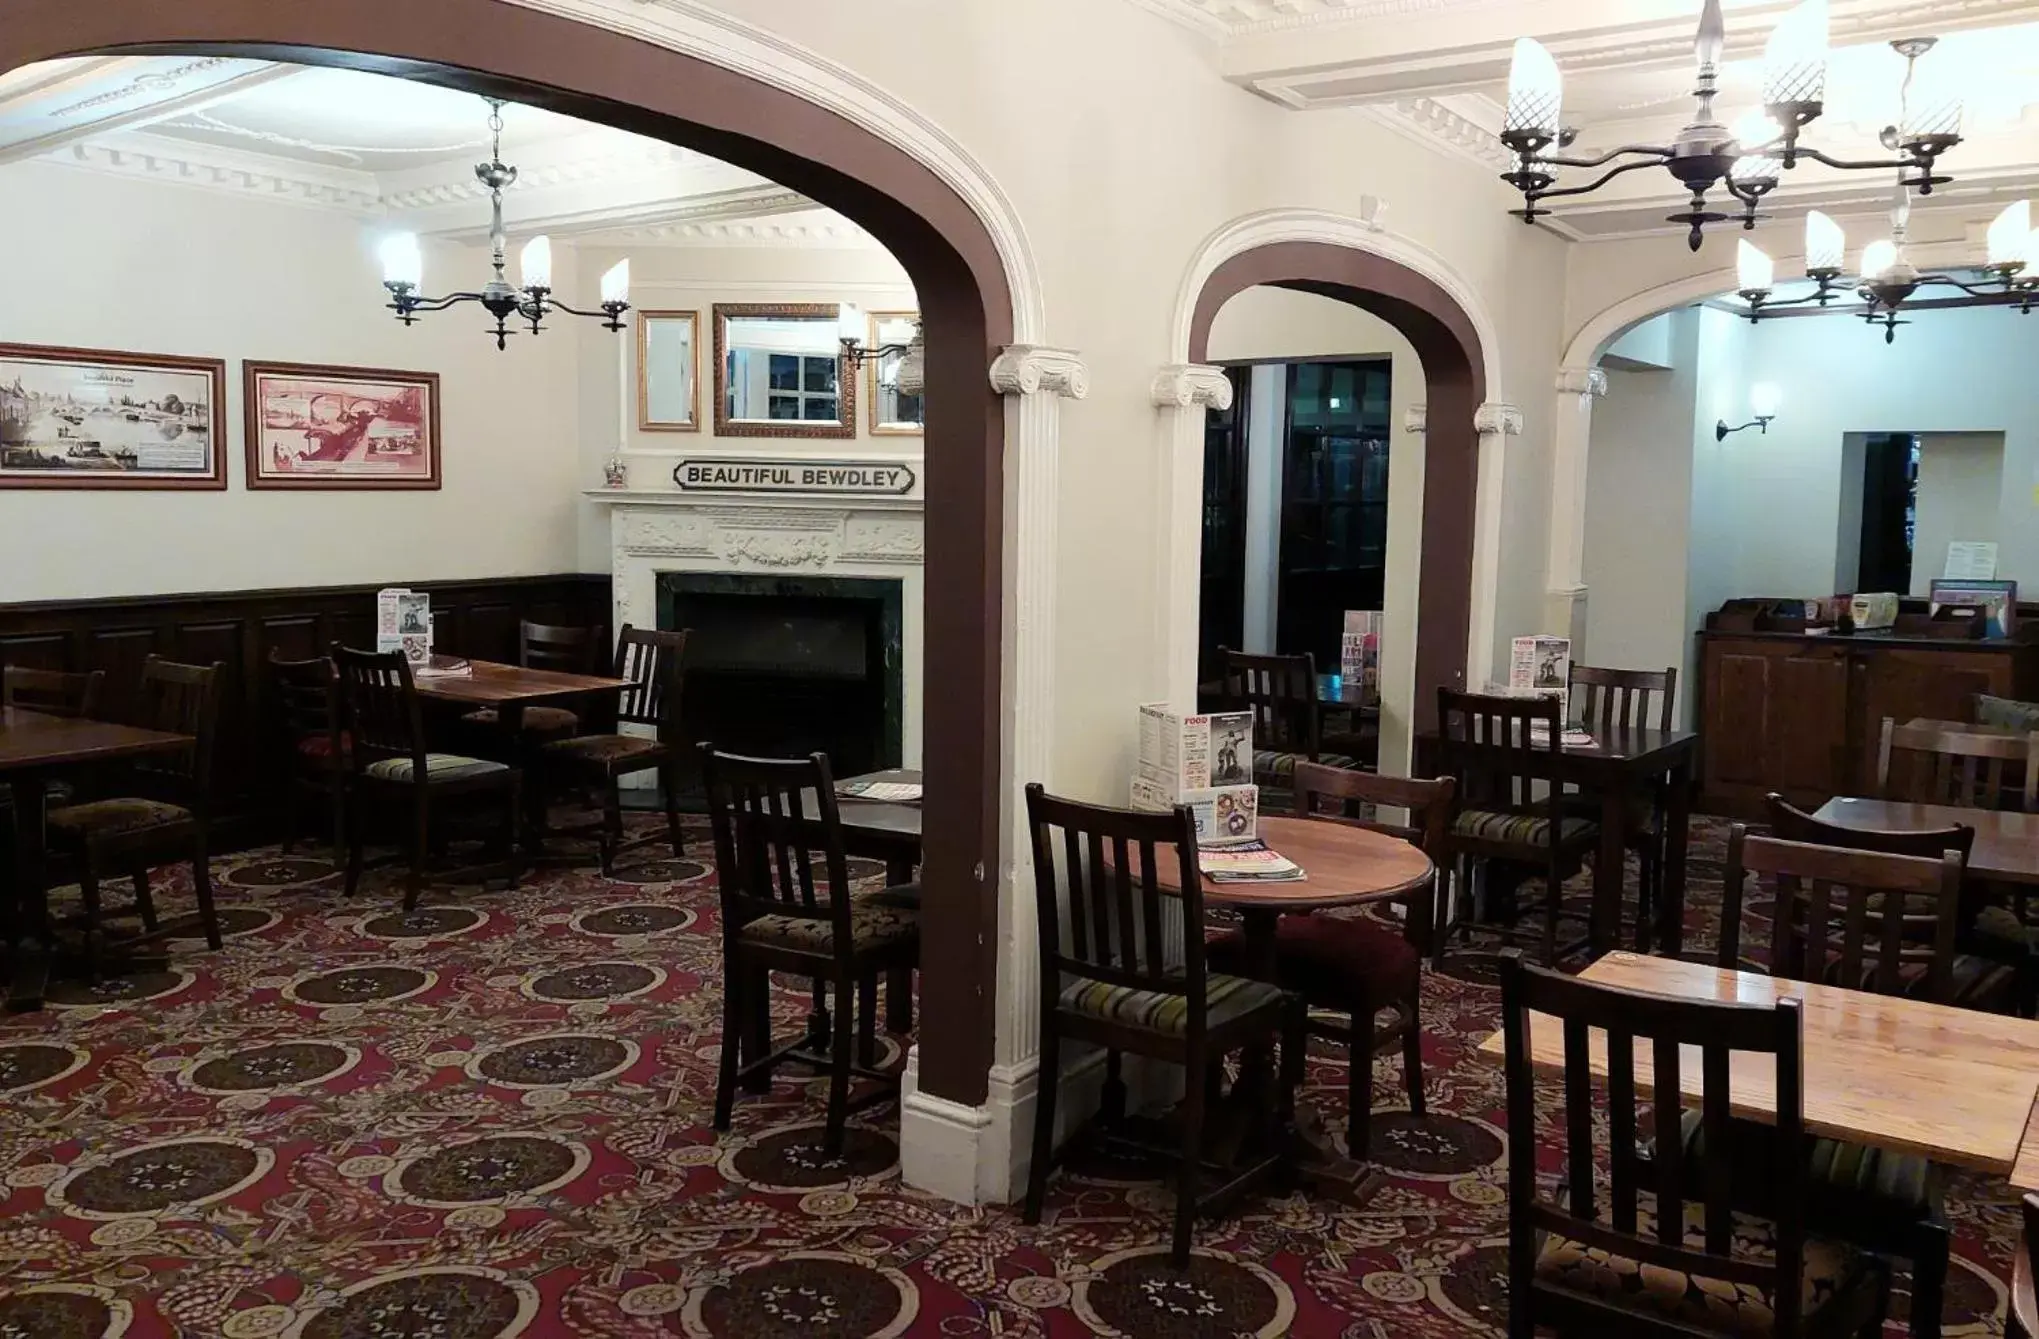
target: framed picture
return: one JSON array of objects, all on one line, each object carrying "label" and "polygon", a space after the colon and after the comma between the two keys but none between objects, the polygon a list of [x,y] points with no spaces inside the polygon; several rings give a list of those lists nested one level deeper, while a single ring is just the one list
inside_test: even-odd
[{"label": "framed picture", "polygon": [[[921,395],[902,393],[898,388],[898,374],[905,353],[897,353],[869,360],[870,431],[874,435],[924,436],[924,409]],[[909,344],[913,338],[919,319],[919,312],[871,312],[869,316],[870,331],[866,347],[872,349]]]},{"label": "framed picture", "polygon": [[647,432],[698,432],[698,312],[661,310],[638,312],[637,381],[639,428]]},{"label": "framed picture", "polygon": [[0,488],[53,488],[225,489],[224,429],[226,372],[224,360],[92,350],[0,344]]},{"label": "framed picture", "polygon": [[857,378],[845,372],[838,331],[839,309],[835,304],[717,304],[713,307],[715,378],[715,432],[718,436],[792,438],[853,438],[857,435],[856,402]]},{"label": "framed picture", "polygon": [[438,489],[441,485],[439,377],[433,373],[251,361],[245,364],[246,459],[248,488],[353,489]]}]

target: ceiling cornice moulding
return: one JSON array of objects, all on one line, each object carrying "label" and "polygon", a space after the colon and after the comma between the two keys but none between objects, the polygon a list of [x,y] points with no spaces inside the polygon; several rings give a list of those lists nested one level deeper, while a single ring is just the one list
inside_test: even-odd
[{"label": "ceiling cornice moulding", "polygon": [[112,175],[365,216],[382,213],[379,197],[366,175],[331,171],[299,164],[286,169],[275,159],[207,153],[197,154],[155,145],[92,140],[78,142],[38,160]]}]

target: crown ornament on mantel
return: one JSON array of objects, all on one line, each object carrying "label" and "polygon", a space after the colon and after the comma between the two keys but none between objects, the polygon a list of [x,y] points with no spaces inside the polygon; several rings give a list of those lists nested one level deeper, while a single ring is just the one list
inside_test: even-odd
[{"label": "crown ornament on mantel", "polygon": [[[1846,171],[1896,171],[1906,187],[1924,197],[1953,179],[1938,172],[1939,158],[1962,141],[1963,98],[1942,70],[1921,65],[1939,39],[1929,36],[1902,38],[1889,44],[1905,61],[1898,119],[1879,135],[1888,158],[1864,160],[1838,158],[1801,142],[1802,131],[1825,110],[1829,49],[1828,0],[1803,0],[1773,28],[1765,48],[1762,105],[1730,127],[1716,110],[1726,30],[1720,0],[1704,0],[1695,45],[1694,116],[1668,145],[1628,144],[1586,157],[1565,155],[1580,132],[1562,123],[1563,79],[1556,57],[1539,42],[1526,36],[1515,42],[1501,142],[1514,157],[1510,170],[1500,175],[1523,196],[1523,207],[1510,211],[1530,224],[1551,214],[1545,202],[1592,193],[1626,173],[1661,166],[1689,194],[1686,206],[1666,221],[1687,225],[1688,247],[1697,252],[1707,225],[1737,219],[1747,231],[1762,217],[1757,207],[1803,159]],[[1584,185],[1559,185],[1564,169],[1605,171]],[[1724,190],[1740,209],[1710,198],[1717,188]]]}]

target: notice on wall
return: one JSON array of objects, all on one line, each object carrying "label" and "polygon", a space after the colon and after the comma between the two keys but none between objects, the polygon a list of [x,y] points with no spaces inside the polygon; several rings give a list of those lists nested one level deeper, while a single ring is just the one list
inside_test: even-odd
[{"label": "notice on wall", "polygon": [[1998,554],[1998,544],[1992,541],[1951,541],[1949,545],[1942,578],[1950,580],[1995,580]]},{"label": "notice on wall", "polygon": [[897,495],[911,493],[915,483],[915,472],[907,465],[894,463],[751,459],[685,459],[673,468],[675,484],[685,492],[726,492]]}]

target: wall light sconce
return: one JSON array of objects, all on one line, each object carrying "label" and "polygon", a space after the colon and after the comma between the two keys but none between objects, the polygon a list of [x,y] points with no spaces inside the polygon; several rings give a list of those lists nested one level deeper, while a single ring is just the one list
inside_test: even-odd
[{"label": "wall light sconce", "polygon": [[1750,392],[1752,421],[1731,427],[1724,418],[1718,421],[1716,427],[1716,442],[1724,441],[1728,435],[1755,428],[1766,436],[1768,424],[1777,416],[1777,411],[1781,404],[1781,390],[1773,383],[1754,384]]}]

